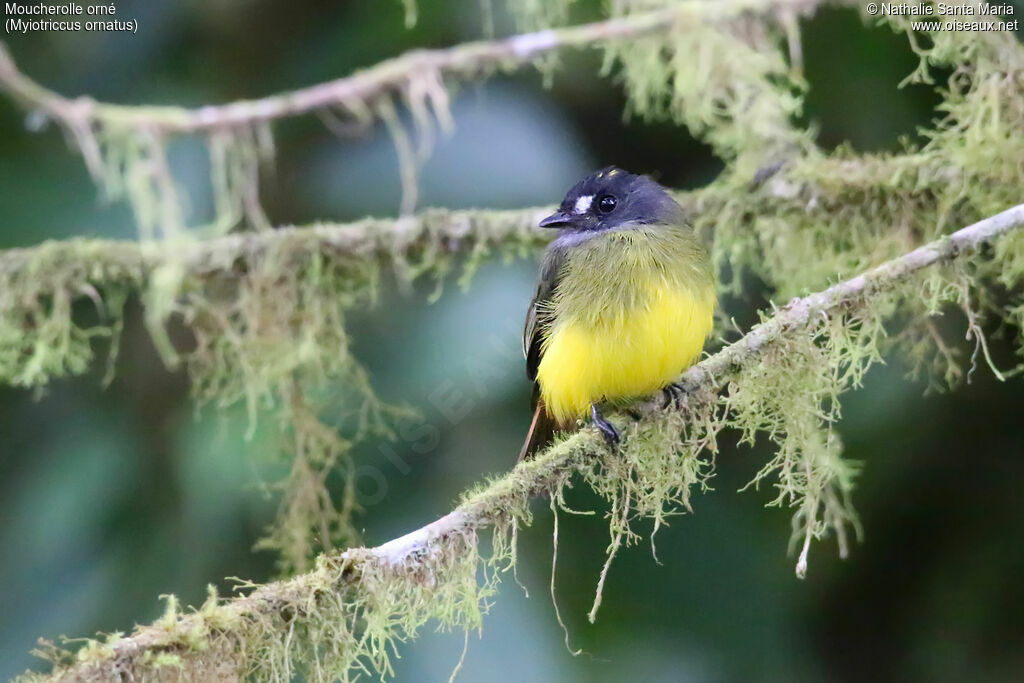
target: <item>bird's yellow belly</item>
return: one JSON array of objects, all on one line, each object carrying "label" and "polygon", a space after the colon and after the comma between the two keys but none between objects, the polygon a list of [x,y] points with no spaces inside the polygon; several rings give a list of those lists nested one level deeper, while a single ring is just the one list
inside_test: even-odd
[{"label": "bird's yellow belly", "polygon": [[697,296],[686,290],[652,286],[642,305],[629,309],[607,311],[598,319],[581,319],[556,322],[551,329],[537,376],[546,410],[561,425],[585,415],[591,403],[650,394],[669,383],[697,360],[713,324],[714,295],[710,291],[706,297]]}]

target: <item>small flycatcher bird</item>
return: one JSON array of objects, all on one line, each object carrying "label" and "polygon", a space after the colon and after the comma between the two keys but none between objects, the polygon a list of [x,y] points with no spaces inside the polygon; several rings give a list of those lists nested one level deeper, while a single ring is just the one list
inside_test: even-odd
[{"label": "small flycatcher bird", "polygon": [[519,457],[522,461],[547,445],[556,429],[566,429],[588,413],[613,448],[619,443],[619,431],[602,416],[601,406],[647,395],[667,386],[697,360],[712,329],[716,300],[714,276],[708,253],[686,221],[683,210],[660,184],[611,166],[586,177],[569,190],[558,211],[539,222],[540,227],[560,228],[561,234],[549,245],[543,260],[537,292],[529,307],[523,336],[528,378],[534,381],[534,418]]}]

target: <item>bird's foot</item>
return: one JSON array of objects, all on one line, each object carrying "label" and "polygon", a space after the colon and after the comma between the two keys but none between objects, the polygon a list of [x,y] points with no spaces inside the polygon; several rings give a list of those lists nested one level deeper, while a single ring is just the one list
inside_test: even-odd
[{"label": "bird's foot", "polygon": [[672,406],[677,409],[685,408],[687,404],[688,393],[684,387],[678,383],[670,383],[664,387],[662,391],[665,401],[663,407],[666,408]]},{"label": "bird's foot", "polygon": [[601,432],[610,450],[617,451],[620,443],[620,433],[609,421],[604,418],[596,403],[591,405],[591,416],[595,425]]}]

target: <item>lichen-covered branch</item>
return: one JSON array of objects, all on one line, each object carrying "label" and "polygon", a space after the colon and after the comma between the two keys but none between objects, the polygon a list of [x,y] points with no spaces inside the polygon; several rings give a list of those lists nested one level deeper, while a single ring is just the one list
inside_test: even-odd
[{"label": "lichen-covered branch", "polygon": [[95,287],[118,281],[121,273],[145,274],[171,262],[195,274],[209,274],[249,263],[259,256],[287,245],[338,257],[386,259],[421,249],[434,249],[450,253],[470,252],[474,249],[494,248],[503,243],[526,246],[541,244],[545,233],[535,227],[546,208],[497,211],[475,210],[454,211],[435,209],[399,219],[365,219],[346,224],[326,223],[303,226],[282,226],[271,231],[233,234],[202,241],[186,240],[171,243],[149,244],[134,241],[78,238],[47,242],[31,247],[0,250],[0,278],[11,278],[34,271],[38,273],[50,266],[80,262],[90,274],[89,280]]},{"label": "lichen-covered branch", "polygon": [[[352,307],[370,307],[388,269],[402,285],[422,275],[442,281],[458,259],[468,274],[487,254],[526,255],[541,243],[537,212],[453,212],[438,210],[398,220],[365,220],[350,225],[316,226],[231,235],[204,242],[189,240],[158,245],[106,240],[56,241],[0,253],[0,383],[37,387],[56,377],[87,372],[100,348],[95,339],[106,336],[111,360],[118,349],[125,300],[140,296],[150,337],[168,365],[186,370],[197,402],[218,407],[241,404],[249,411],[251,436],[259,418],[266,429],[262,438],[280,443],[291,474],[277,486],[281,492],[280,514],[259,546],[279,552],[283,570],[305,570],[319,549],[357,541],[350,455],[352,445],[366,438],[388,438],[398,416],[409,412],[379,401],[363,368],[351,354],[345,320]],[[340,398],[329,408],[310,400],[326,382],[336,383]],[[339,472],[346,484],[340,496],[329,495],[323,482]],[[331,415],[329,424],[319,422],[321,415]]]},{"label": "lichen-covered branch", "polygon": [[[639,420],[629,431],[624,454],[607,453],[600,437],[587,427],[561,440],[542,455],[472,493],[450,514],[402,537],[370,549],[354,549],[322,555],[313,571],[284,581],[257,587],[247,596],[220,602],[214,594],[198,611],[182,616],[173,601],[163,619],[128,636],[87,644],[75,657],[56,655],[55,679],[80,681],[157,678],[164,672],[170,675],[211,673],[213,667],[268,680],[288,680],[300,670],[312,680],[349,679],[361,672],[388,675],[394,642],[411,636],[432,619],[444,627],[478,628],[497,574],[514,555],[514,529],[530,522],[529,498],[543,493],[560,505],[563,488],[578,474],[601,494],[624,500],[626,510],[634,509],[660,522],[665,501],[689,505],[687,486],[703,481],[697,455],[714,453],[714,433],[721,425],[704,430],[697,420],[714,420],[715,393],[728,384],[727,400],[742,403],[742,385],[751,372],[765,372],[789,355],[790,370],[808,360],[823,339],[813,330],[826,329],[845,344],[854,342],[868,326],[864,308],[882,296],[892,300],[916,273],[946,263],[959,274],[962,261],[984,262],[1006,258],[1004,246],[981,252],[980,248],[1024,227],[1024,205],[1019,205],[969,226],[822,291],[795,299],[734,343],[690,369],[682,378],[685,399],[671,407],[652,399],[642,406]],[[703,435],[666,455],[660,477],[671,477],[668,489],[648,470],[634,470],[635,477],[623,477],[619,468],[642,467],[631,459],[631,441],[649,444],[669,427]],[[821,530],[807,515],[823,514],[825,523],[842,534],[843,491],[826,487],[806,493],[813,506],[802,504],[795,519],[806,525],[807,540]],[[836,465],[825,458],[830,444],[814,442],[824,451],[804,455],[809,479],[817,469]],[[477,546],[477,532],[485,527],[493,530],[494,554],[485,560]],[[612,505],[612,533],[628,543],[634,535]],[[845,362],[826,367],[831,375],[851,366]],[[484,563],[484,585],[478,585],[478,568]],[[849,316],[858,316],[859,324],[849,328]],[[800,554],[806,564],[806,546]]]},{"label": "lichen-covered branch", "polygon": [[[119,282],[144,291],[152,274],[169,265],[197,276],[210,276],[248,266],[266,254],[284,249],[322,254],[330,258],[368,258],[391,262],[402,278],[417,274],[416,255],[465,254],[478,259],[497,249],[521,250],[542,245],[552,234],[536,227],[539,220],[550,212],[550,207],[508,210],[463,210],[429,209],[414,215],[393,218],[368,218],[349,223],[320,223],[307,226],[282,226],[270,231],[236,233],[200,241],[188,239],[156,244],[126,240],[76,238],[45,242],[36,246],[0,250],[0,291],[12,292],[16,281],[34,278],[38,294],[53,295],[71,280],[78,296]],[[832,222],[832,206],[867,195],[898,194],[906,187],[916,190],[915,207],[920,213],[930,207],[927,196],[961,175],[958,169],[937,170],[936,165],[943,160],[919,154],[892,156],[795,160],[759,186],[748,187],[738,199],[735,186],[724,182],[674,194],[711,243],[719,230],[739,231],[743,213],[757,211],[753,218],[781,222],[780,217],[801,214],[818,222]],[[740,262],[723,252],[719,260],[728,258],[736,271],[753,263]],[[0,318],[12,302],[0,296]],[[857,206],[843,208],[840,215],[849,216]],[[851,254],[863,260],[864,254]]]},{"label": "lichen-covered branch", "polygon": [[773,317],[752,330],[742,338],[691,369],[684,376],[684,383],[696,387],[721,382],[724,375],[731,367],[741,364],[747,358],[757,354],[766,346],[790,330],[805,325],[814,317],[843,306],[852,301],[868,297],[891,288],[913,273],[935,264],[952,260],[996,239],[1004,234],[1024,227],[1024,203],[966,227],[852,278],[809,296],[793,299]]},{"label": "lichen-covered branch", "polygon": [[[1009,232],[1024,228],[1024,203],[921,247],[857,276],[805,297],[795,298],[769,319],[754,328],[737,341],[705,359],[684,373],[679,382],[689,394],[717,390],[732,378],[731,373],[744,364],[753,361],[771,344],[788,334],[801,329],[817,316],[826,315],[850,303],[893,288],[910,275],[927,267],[952,260],[969,253]],[[431,524],[375,548],[370,552],[389,565],[401,564],[428,550],[440,538],[465,529],[487,525],[487,519],[499,511],[485,504],[491,497],[481,493],[472,505],[464,505]],[[656,401],[642,405],[642,414],[651,415],[667,409]],[[544,490],[544,480],[550,476],[545,473],[536,488]]]},{"label": "lichen-covered branch", "polygon": [[[346,225],[322,225],[225,236],[202,242],[188,240],[158,245],[124,241],[73,239],[0,252],[0,381],[21,386],[39,386],[55,376],[80,373],[86,370],[93,352],[90,338],[98,334],[116,335],[121,319],[121,303],[132,293],[139,293],[146,304],[147,322],[158,348],[172,364],[180,359],[163,331],[167,319],[175,315],[204,341],[192,352],[197,394],[224,404],[248,395],[251,408],[269,379],[261,372],[243,387],[220,370],[265,367],[269,351],[279,347],[282,363],[296,356],[296,346],[321,329],[328,347],[311,348],[315,357],[346,357],[343,338],[344,331],[331,310],[374,297],[382,267],[391,268],[403,284],[426,272],[443,279],[459,253],[468,255],[470,267],[489,253],[521,254],[538,245],[544,237],[536,227],[538,211],[458,212],[436,210],[397,220],[366,220]],[[71,314],[73,302],[91,298],[100,314],[97,322],[87,326]],[[258,357],[239,356],[250,343],[259,347]],[[288,375],[283,365],[272,376]],[[280,289],[291,283],[289,293]],[[223,346],[234,341],[234,349]]]},{"label": "lichen-covered branch", "polygon": [[23,104],[73,128],[92,125],[95,121],[116,125],[147,128],[162,133],[180,134],[258,125],[276,119],[300,115],[346,102],[358,101],[370,109],[374,99],[393,93],[420,74],[431,73],[465,79],[529,63],[541,55],[565,48],[589,46],[615,40],[629,39],[670,28],[677,22],[734,16],[746,11],[808,11],[822,0],[730,0],[712,3],[689,0],[661,10],[630,15],[573,27],[545,30],[498,40],[473,42],[446,49],[413,51],[343,78],[263,98],[190,109],[166,106],[129,106],[97,102],[87,97],[67,98],[36,83],[18,70],[4,46],[0,42],[0,85]]},{"label": "lichen-covered branch", "polygon": [[[535,226],[544,209],[507,211],[430,211],[397,219],[367,219],[348,224],[326,224],[159,244],[104,240],[74,239],[0,252],[0,382],[36,387],[56,377],[85,372],[93,355],[92,337],[118,334],[121,301],[135,291],[147,302],[147,322],[166,358],[175,356],[161,330],[167,317],[175,314],[191,328],[211,330],[216,338],[232,320],[234,349],[217,346],[215,337],[194,353],[198,395],[224,404],[263,393],[266,376],[230,378],[227,369],[265,367],[267,350],[280,347],[283,358],[324,323],[309,319],[310,311],[341,304],[340,287],[371,302],[381,268],[390,268],[403,284],[421,275],[443,281],[460,255],[468,256],[462,280],[489,254],[527,255],[550,236]],[[1021,180],[1019,164],[992,163],[955,167],[941,151],[894,156],[833,156],[796,159],[756,186],[737,186],[734,178],[724,178],[702,189],[676,194],[712,247],[716,263],[734,275],[723,289],[735,289],[744,270],[758,275],[780,297],[805,292],[832,277],[850,274],[916,246],[952,222],[973,220],[1016,197]],[[295,290],[292,313],[281,318],[281,288],[256,287],[306,277],[322,280],[325,269],[343,276],[328,290],[316,287]],[[92,299],[101,313],[99,324],[84,328],[71,315],[75,299]],[[317,351],[316,357],[346,357],[341,339],[325,328],[325,337],[336,341]],[[966,197],[956,189],[968,181],[985,189]],[[209,304],[215,301],[228,308],[212,315]],[[252,310],[238,311],[242,295]],[[1016,149],[1013,144],[1001,144],[1007,155]],[[258,357],[249,359],[244,351],[251,346]],[[268,324],[264,312],[280,323]],[[284,375],[285,362],[273,375]]]},{"label": "lichen-covered branch", "polygon": [[260,124],[277,119],[305,114],[356,99],[369,108],[375,99],[391,94],[425,71],[460,78],[473,78],[498,68],[509,68],[529,62],[538,56],[561,48],[585,45],[606,40],[629,38],[667,28],[687,12],[674,9],[575,27],[524,34],[501,40],[473,42],[446,49],[413,51],[348,76],[312,86],[255,100],[245,100],[222,105],[211,105],[193,109],[169,106],[122,105],[97,102],[87,97],[67,98],[38,84],[20,72],[4,47],[0,43],[0,85],[25,106],[37,110],[55,120],[73,126],[90,126],[94,121],[130,127],[143,126],[165,133],[182,134]]},{"label": "lichen-covered branch", "polygon": [[[126,197],[132,205],[142,238],[179,236],[198,226],[203,234],[221,234],[242,223],[262,229],[269,226],[259,201],[260,168],[274,156],[273,120],[316,112],[332,130],[365,131],[375,121],[386,123],[399,155],[403,189],[402,213],[409,213],[415,204],[417,167],[429,154],[438,131],[451,131],[450,91],[456,83],[522,67],[565,48],[604,48],[606,72],[618,67],[630,98],[630,109],[644,116],[673,116],[710,141],[725,160],[733,160],[745,146],[753,159],[763,157],[768,150],[794,153],[807,147],[810,137],[790,124],[800,105],[791,92],[796,86],[776,39],[783,25],[792,39],[797,19],[827,1],[839,5],[849,0],[724,0],[714,3],[686,0],[661,6],[616,4],[607,20],[572,27],[552,28],[499,40],[472,42],[446,49],[413,51],[343,78],[259,99],[193,108],[101,103],[87,96],[69,98],[40,85],[19,71],[4,46],[0,43],[0,88],[24,107],[59,125],[82,155],[89,172],[110,197]],[[184,133],[204,136],[209,152],[215,215],[193,221],[167,160],[167,139]],[[715,71],[699,67],[689,56],[700,40],[702,52],[723,63]],[[396,113],[403,104],[412,116],[412,132]]]}]

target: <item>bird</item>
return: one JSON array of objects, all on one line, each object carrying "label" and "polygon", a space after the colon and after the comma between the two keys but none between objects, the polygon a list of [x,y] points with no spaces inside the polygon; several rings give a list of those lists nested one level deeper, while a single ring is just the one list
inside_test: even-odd
[{"label": "bird", "polygon": [[717,302],[714,272],[708,252],[671,193],[653,179],[610,166],[584,177],[568,191],[557,211],[540,221],[539,227],[560,230],[543,255],[537,291],[528,308],[523,337],[527,378],[534,382],[532,421],[518,460],[528,459],[551,443],[556,431],[566,431],[589,415],[611,449],[618,449],[621,434],[602,411],[663,389],[670,398],[678,388],[672,382],[698,359],[711,332]]}]

